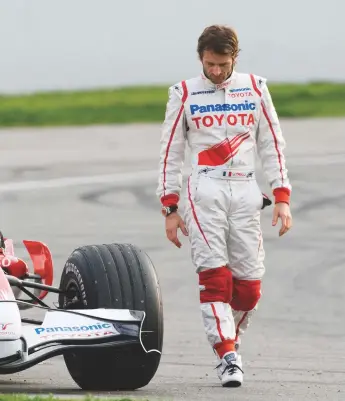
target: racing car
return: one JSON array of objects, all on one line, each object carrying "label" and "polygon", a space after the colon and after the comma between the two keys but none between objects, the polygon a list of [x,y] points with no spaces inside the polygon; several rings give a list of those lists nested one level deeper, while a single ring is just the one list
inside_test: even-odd
[{"label": "racing car", "polygon": [[[67,368],[73,380],[82,390],[95,391],[135,390],[148,384],[154,376],[160,363],[163,343],[163,311],[161,291],[155,267],[147,254],[135,245],[117,243],[81,246],[75,249],[66,260],[58,286],[53,286],[53,257],[48,247],[44,242],[33,240],[23,240],[23,247],[30,257],[27,261],[15,255],[13,239],[6,238],[0,233],[0,374],[12,374],[29,368],[47,359],[62,355]],[[39,308],[43,315],[41,320],[23,317],[24,311],[29,308]],[[58,299],[49,306],[46,300],[55,294]]]}]

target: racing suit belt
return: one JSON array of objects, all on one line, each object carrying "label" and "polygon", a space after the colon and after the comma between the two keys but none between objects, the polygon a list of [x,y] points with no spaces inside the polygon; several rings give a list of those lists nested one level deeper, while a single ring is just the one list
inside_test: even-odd
[{"label": "racing suit belt", "polygon": [[251,169],[252,170],[230,169],[216,169],[208,167],[206,167],[198,170],[198,174],[203,174],[213,178],[220,178],[230,180],[255,180],[256,178],[255,171]]}]

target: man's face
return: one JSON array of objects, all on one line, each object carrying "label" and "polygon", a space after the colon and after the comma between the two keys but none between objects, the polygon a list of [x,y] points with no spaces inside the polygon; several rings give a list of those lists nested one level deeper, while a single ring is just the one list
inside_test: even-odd
[{"label": "man's face", "polygon": [[205,50],[201,61],[203,66],[203,69],[208,78],[215,84],[219,84],[223,82],[230,74],[232,70],[233,66],[233,58],[229,55],[223,55],[215,53],[211,51]]}]

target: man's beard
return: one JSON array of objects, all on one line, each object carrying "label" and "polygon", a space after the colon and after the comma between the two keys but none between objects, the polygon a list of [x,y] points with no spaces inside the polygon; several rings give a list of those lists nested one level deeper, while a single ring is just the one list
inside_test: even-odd
[{"label": "man's beard", "polygon": [[[224,78],[222,82],[223,82],[230,78],[232,74],[234,69],[234,65],[233,65],[229,74]],[[213,80],[209,77],[204,68],[203,69],[203,73],[205,76],[207,78],[212,81]]]}]

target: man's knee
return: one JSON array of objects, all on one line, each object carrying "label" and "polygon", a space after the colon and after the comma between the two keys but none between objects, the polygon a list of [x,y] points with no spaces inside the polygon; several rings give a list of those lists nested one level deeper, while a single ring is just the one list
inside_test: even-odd
[{"label": "man's knee", "polygon": [[249,311],[254,309],[258,302],[261,296],[261,280],[241,280],[233,278],[233,295],[231,303],[231,307],[235,310],[244,311]]},{"label": "man's knee", "polygon": [[214,302],[219,302],[230,303],[232,296],[232,274],[230,270],[225,266],[210,269],[199,272],[199,279],[200,301],[201,303]]}]

